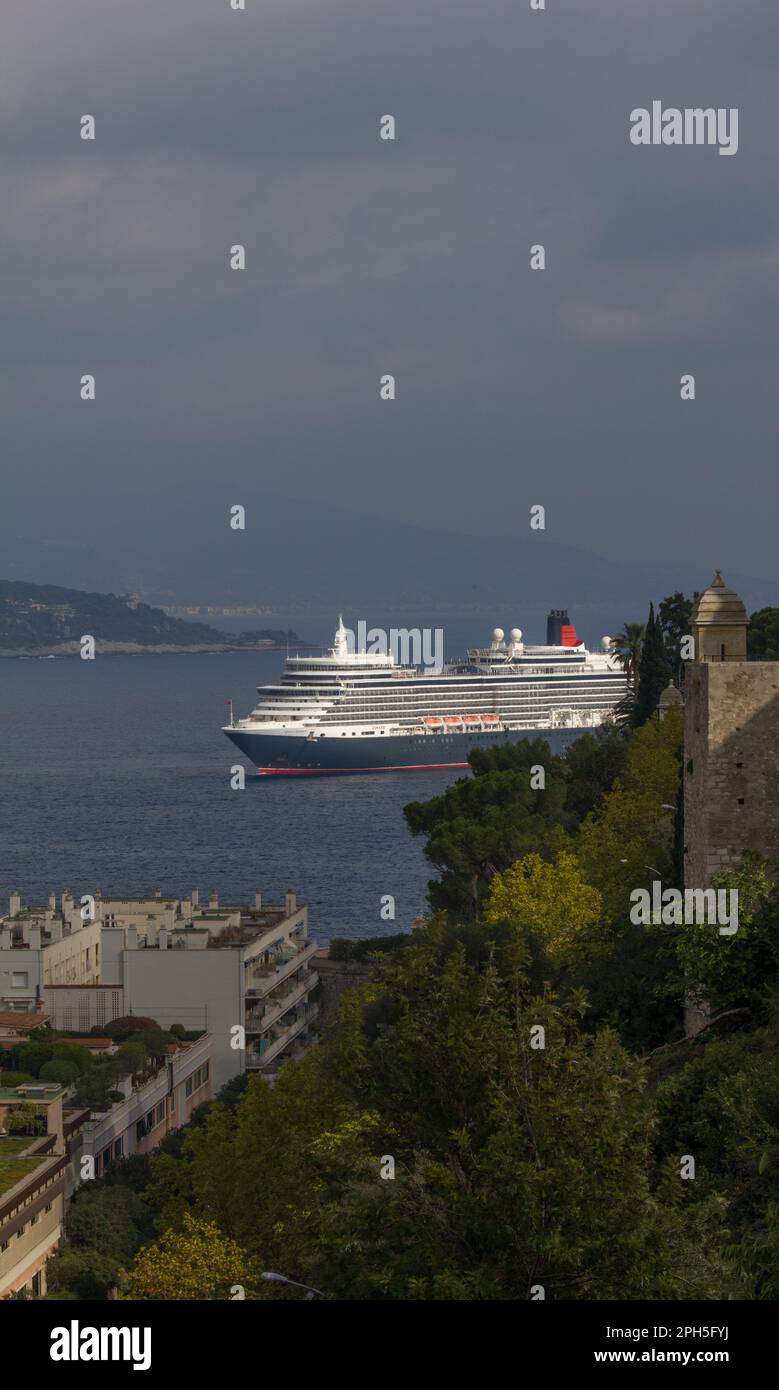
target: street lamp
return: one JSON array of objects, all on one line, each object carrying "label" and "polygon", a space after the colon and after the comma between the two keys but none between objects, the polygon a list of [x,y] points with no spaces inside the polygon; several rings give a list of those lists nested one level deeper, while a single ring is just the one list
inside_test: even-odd
[{"label": "street lamp", "polygon": [[260,1276],[262,1280],[272,1282],[277,1282],[307,1290],[305,1301],[311,1300],[315,1297],[327,1298],[328,1295],[319,1290],[300,1282],[292,1280],[285,1276],[279,1273],[270,1271],[263,1271]]},{"label": "street lamp", "polygon": [[[657,875],[659,879],[662,879],[662,871],[653,866],[645,865],[644,867],[652,872]],[[630,861],[626,858],[620,858],[620,863],[625,864]]]}]

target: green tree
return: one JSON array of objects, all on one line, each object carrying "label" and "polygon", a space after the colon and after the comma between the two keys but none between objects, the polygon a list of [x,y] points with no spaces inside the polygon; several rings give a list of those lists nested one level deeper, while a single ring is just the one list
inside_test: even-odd
[{"label": "green tree", "polygon": [[69,1086],[79,1078],[79,1068],[74,1062],[58,1059],[52,1059],[41,1067],[39,1075],[40,1080],[57,1082],[65,1086]]},{"label": "green tree", "polygon": [[[172,1231],[183,1231],[187,1213],[211,1223],[256,1261],[341,1297],[357,1299],[524,1299],[540,1283],[549,1298],[716,1296],[726,1277],[717,1252],[721,1214],[719,1204],[701,1205],[687,1222],[679,1180],[655,1187],[651,1148],[653,1120],[641,1065],[630,1059],[610,1029],[590,1036],[581,1029],[582,999],[564,1005],[530,992],[505,924],[457,925],[442,919],[416,931],[405,952],[386,960],[379,981],[346,995],[325,1040],[299,1063],[286,1063],[273,1089],[253,1081],[233,1114],[213,1106],[206,1125],[187,1137],[183,1158],[153,1165],[164,1193],[160,1221]],[[394,1159],[394,1181],[381,1179],[382,1154]],[[473,941],[482,933],[482,951],[473,953]]]},{"label": "green tree", "polygon": [[747,632],[747,652],[749,659],[775,661],[779,660],[779,608],[768,607],[757,611],[751,616]]},{"label": "green tree", "polygon": [[15,1047],[13,1051],[15,1063],[20,1070],[31,1074],[35,1077],[39,1076],[40,1069],[44,1064],[52,1059],[54,1055],[54,1046],[52,1042],[31,1041]]},{"label": "green tree", "polygon": [[155,1020],[145,1016],[127,1015],[115,1019],[108,1024],[101,1026],[98,1030],[102,1036],[109,1037],[116,1041],[123,1041],[135,1034],[150,1031],[157,1031],[160,1027]]},{"label": "green tree", "polygon": [[687,982],[689,998],[706,1002],[717,1010],[749,1005],[759,1013],[765,1001],[766,988],[773,984],[779,971],[779,891],[773,878],[771,865],[757,854],[747,852],[737,870],[724,870],[712,876],[712,889],[737,893],[738,919],[736,932],[721,934],[718,926],[702,922],[690,922],[678,931],[677,952],[681,972]]},{"label": "green tree", "polygon": [[[472,754],[473,777],[459,781],[438,798],[405,806],[404,814],[412,833],[426,835],[425,855],[440,872],[440,878],[429,885],[429,898],[432,908],[476,917],[492,876],[532,850],[551,857],[567,842],[563,827],[567,785],[562,759],[552,755],[547,744],[539,738],[517,744]],[[539,766],[545,770],[544,786],[533,785],[532,768]]]},{"label": "green tree", "polygon": [[637,688],[642,648],[645,634],[645,624],[634,622],[628,622],[612,640],[612,649],[623,668],[625,672],[630,692],[635,693]]},{"label": "green tree", "polygon": [[75,1107],[89,1108],[98,1112],[103,1112],[109,1108],[116,1093],[115,1089],[121,1073],[121,1068],[117,1067],[115,1057],[96,1060],[90,1069],[80,1077],[72,1102]]},{"label": "green tree", "polygon": [[109,1291],[121,1277],[121,1265],[113,1258],[91,1249],[64,1246],[57,1251],[47,1264],[47,1282],[49,1293],[81,1300],[97,1301],[106,1299]]},{"label": "green tree", "polygon": [[129,1276],[129,1298],[136,1300],[195,1301],[211,1301],[235,1297],[231,1290],[237,1285],[247,1292],[255,1287],[258,1276],[245,1252],[231,1239],[223,1235],[215,1224],[185,1213],[180,1231],[167,1230],[156,1243],[144,1247],[137,1255]]},{"label": "green tree", "polygon": [[73,1247],[97,1252],[123,1265],[130,1261],[143,1241],[152,1233],[152,1217],[148,1207],[139,1194],[126,1187],[101,1183],[82,1186],[75,1194],[66,1218],[66,1232],[69,1243]]},{"label": "green tree", "polygon": [[92,1054],[86,1046],[64,1041],[55,1041],[53,1045],[53,1060],[67,1061],[75,1066],[79,1074],[85,1072],[93,1065],[94,1059]]},{"label": "green tree", "polygon": [[580,823],[588,814],[600,805],[604,797],[624,770],[630,747],[630,730],[612,725],[605,725],[592,733],[584,733],[567,748],[563,766],[566,783],[565,812],[569,828]]},{"label": "green tree", "polygon": [[669,681],[671,670],[667,656],[661,628],[655,616],[653,603],[650,603],[649,614],[644,634],[639,666],[638,683],[631,720],[633,726],[641,726],[656,712],[661,693]]},{"label": "green tree", "polygon": [[631,892],[659,877],[666,886],[672,879],[674,871],[674,812],[681,780],[683,722],[680,712],[673,710],[662,721],[652,720],[635,733],[630,745],[623,773],[596,812],[587,817],[581,826],[573,847],[588,881],[603,896],[606,918],[610,921],[626,920],[629,914]]},{"label": "green tree", "polygon": [[493,923],[505,920],[520,928],[535,929],[540,932],[551,958],[570,955],[576,935],[587,932],[600,917],[603,908],[600,894],[585,881],[575,855],[562,850],[551,864],[533,852],[493,878],[485,905],[484,921]]},{"label": "green tree", "polygon": [[668,596],[661,601],[658,608],[658,622],[669,670],[677,684],[681,684],[684,664],[681,654],[682,639],[691,633],[693,601],[684,596],[679,590],[672,595]]}]

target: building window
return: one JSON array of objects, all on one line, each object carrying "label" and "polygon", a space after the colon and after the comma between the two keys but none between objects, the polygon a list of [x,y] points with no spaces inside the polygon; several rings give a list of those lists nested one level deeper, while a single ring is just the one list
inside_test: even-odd
[{"label": "building window", "polygon": [[12,972],[11,984],[13,988],[27,988],[29,983],[29,976],[28,972]]},{"label": "building window", "polygon": [[123,1140],[121,1136],[114,1142],[113,1156],[115,1160],[122,1157],[123,1147]]},{"label": "building window", "polygon": [[740,805],[744,805],[744,798],[743,797],[739,798],[737,804]]}]

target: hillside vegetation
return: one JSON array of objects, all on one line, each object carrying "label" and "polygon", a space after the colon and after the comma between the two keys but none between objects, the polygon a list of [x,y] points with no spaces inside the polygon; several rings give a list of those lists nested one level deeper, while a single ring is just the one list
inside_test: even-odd
[{"label": "hillside vegetation", "polygon": [[0,580],[0,651],[23,651],[59,647],[69,643],[78,643],[85,634],[93,636],[98,643],[127,643],[145,647],[191,646],[220,647],[254,647],[259,642],[300,641],[293,632],[270,629],[237,634],[226,633],[209,625],[170,617],[164,611],[141,602],[135,597],[87,592],[55,586]]}]

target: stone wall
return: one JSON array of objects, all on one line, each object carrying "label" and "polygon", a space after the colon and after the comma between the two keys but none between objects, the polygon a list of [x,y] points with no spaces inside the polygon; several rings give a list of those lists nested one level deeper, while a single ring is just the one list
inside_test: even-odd
[{"label": "stone wall", "polygon": [[779,859],[779,662],[694,662],[685,671],[684,809],[685,829],[685,887],[706,887],[716,870],[737,865],[744,850],[753,849],[767,857]]},{"label": "stone wall", "polygon": [[346,990],[364,985],[372,978],[372,967],[364,962],[330,960],[326,953],[326,947],[313,958],[312,965],[319,974],[321,986],[320,1005],[320,1025],[337,1004],[341,996]]}]

